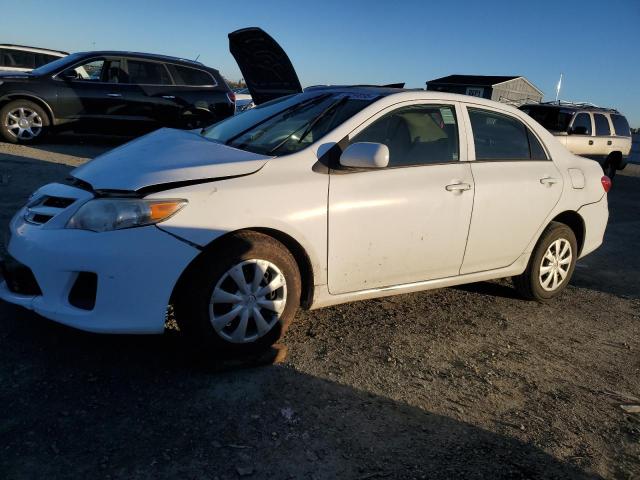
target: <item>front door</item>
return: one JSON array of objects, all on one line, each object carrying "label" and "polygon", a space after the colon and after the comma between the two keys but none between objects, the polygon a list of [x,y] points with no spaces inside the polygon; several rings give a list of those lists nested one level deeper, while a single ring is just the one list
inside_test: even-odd
[{"label": "front door", "polygon": [[453,276],[458,274],[463,258],[473,202],[473,180],[466,156],[465,144],[459,141],[459,108],[452,104],[445,105],[429,103],[396,108],[380,116],[350,136],[350,142],[375,142],[387,145],[390,152],[389,166],[385,168],[366,170],[339,169],[331,172],[329,192],[328,261],[329,293],[337,294]]},{"label": "front door", "polygon": [[[111,130],[120,121],[128,119],[127,112],[127,99],[129,86],[123,82],[120,58],[104,58],[100,57],[87,60],[56,76],[57,86],[56,116],[75,127],[84,128],[100,131]],[[71,71],[75,72],[75,79],[68,75]]]}]

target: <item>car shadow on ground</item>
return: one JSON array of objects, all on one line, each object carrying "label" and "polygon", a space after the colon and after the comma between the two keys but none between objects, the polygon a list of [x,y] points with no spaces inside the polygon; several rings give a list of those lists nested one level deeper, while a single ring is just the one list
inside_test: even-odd
[{"label": "car shadow on ground", "polygon": [[191,478],[233,478],[250,474],[257,478],[595,478],[574,465],[558,461],[535,446],[460,421],[296,371],[293,367],[277,366],[211,371],[205,363],[196,363],[183,342],[175,336],[147,337],[89,335],[59,326],[22,309],[3,304],[0,310],[9,321],[0,327],[2,340],[0,400],[5,414],[0,424],[0,468],[6,478],[29,478],[97,476],[148,478],[184,476]]}]

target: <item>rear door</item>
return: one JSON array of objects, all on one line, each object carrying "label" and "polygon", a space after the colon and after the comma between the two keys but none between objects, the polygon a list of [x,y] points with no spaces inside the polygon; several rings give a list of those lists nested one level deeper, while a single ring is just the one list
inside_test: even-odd
[{"label": "rear door", "polygon": [[594,158],[603,161],[614,149],[613,141],[614,142],[613,132],[608,118],[605,114],[599,113],[593,113],[595,129],[594,148]]},{"label": "rear door", "polygon": [[260,28],[245,28],[228,34],[230,51],[238,64],[254,102],[257,105],[279,97],[302,92],[301,84],[288,56],[276,41]]},{"label": "rear door", "polygon": [[461,270],[464,274],[506,267],[518,259],[559,200],[563,186],[562,175],[551,160],[536,135],[518,118],[511,114],[491,107],[467,105],[468,118],[471,132],[470,144],[474,146],[470,163],[475,184],[473,211],[466,250]]}]

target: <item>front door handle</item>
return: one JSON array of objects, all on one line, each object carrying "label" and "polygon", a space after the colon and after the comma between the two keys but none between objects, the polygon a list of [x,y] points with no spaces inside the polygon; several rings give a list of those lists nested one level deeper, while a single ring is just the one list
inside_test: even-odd
[{"label": "front door handle", "polygon": [[122,94],[118,93],[108,93],[107,96],[112,97],[117,97],[115,98],[122,97]]},{"label": "front door handle", "polygon": [[607,145],[612,145],[612,140],[608,140],[607,143]]},{"label": "front door handle", "polygon": [[540,179],[540,183],[549,187],[550,187],[555,184],[559,183],[559,179],[547,176]]},{"label": "front door handle", "polygon": [[455,194],[460,194],[463,192],[471,189],[471,185],[467,183],[462,183],[464,182],[454,180],[455,183],[450,184],[445,186],[446,190]]}]

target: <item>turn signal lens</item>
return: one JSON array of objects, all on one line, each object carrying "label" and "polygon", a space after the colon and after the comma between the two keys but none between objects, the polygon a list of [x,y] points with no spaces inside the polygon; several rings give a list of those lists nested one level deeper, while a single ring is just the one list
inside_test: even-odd
[{"label": "turn signal lens", "polygon": [[609,177],[605,175],[606,176],[602,176],[601,181],[603,188],[606,193],[608,193],[612,186],[612,182],[610,178]]},{"label": "turn signal lens", "polygon": [[151,221],[158,222],[167,218],[172,215],[184,206],[185,202],[183,201],[166,201],[168,202],[154,203],[149,203],[150,214],[149,216]]}]

